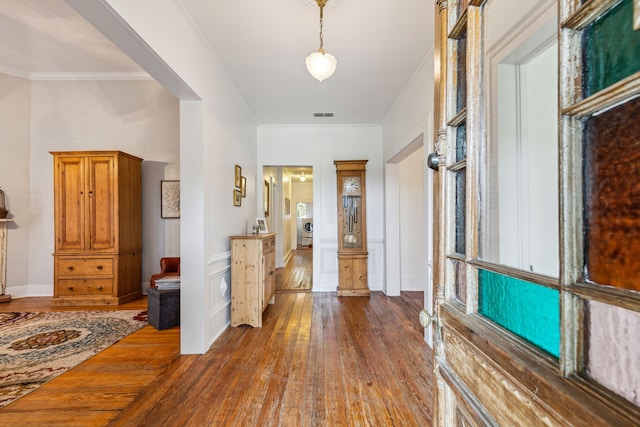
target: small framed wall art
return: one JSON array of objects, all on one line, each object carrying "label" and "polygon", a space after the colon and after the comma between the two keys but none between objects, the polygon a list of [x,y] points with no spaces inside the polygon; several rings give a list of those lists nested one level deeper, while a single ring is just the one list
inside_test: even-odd
[{"label": "small framed wall art", "polygon": [[235,176],[234,183],[236,188],[241,188],[241,187],[242,179],[241,181],[242,175],[242,169],[239,165],[235,165]]},{"label": "small framed wall art", "polygon": [[161,180],[161,218],[180,218],[180,180]]},{"label": "small framed wall art", "polygon": [[246,196],[246,177],[242,176],[241,179],[241,194],[242,198],[245,198]]},{"label": "small framed wall art", "polygon": [[239,189],[234,189],[233,196],[233,205],[236,206],[241,206],[241,201],[242,197],[241,192]]},{"label": "small framed wall art", "polygon": [[268,218],[270,211],[270,203],[269,182],[266,180],[264,180],[263,202],[264,206],[264,216]]}]

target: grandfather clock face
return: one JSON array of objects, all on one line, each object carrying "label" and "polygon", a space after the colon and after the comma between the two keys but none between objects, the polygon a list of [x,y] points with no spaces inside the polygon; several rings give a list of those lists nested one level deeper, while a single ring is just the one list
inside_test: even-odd
[{"label": "grandfather clock face", "polygon": [[360,177],[343,177],[343,193],[346,195],[361,195],[361,190]]}]

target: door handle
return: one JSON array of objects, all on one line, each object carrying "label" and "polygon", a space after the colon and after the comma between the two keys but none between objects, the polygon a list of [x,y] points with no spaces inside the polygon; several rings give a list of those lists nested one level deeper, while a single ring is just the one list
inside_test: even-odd
[{"label": "door handle", "polygon": [[437,328],[439,325],[439,320],[436,314],[433,315],[429,313],[426,309],[424,309],[420,311],[419,315],[419,319],[420,323],[424,328],[428,328],[431,324],[434,324]]},{"label": "door handle", "polygon": [[436,171],[438,171],[440,164],[440,157],[437,153],[433,152],[435,153],[430,153],[427,158],[427,163],[428,167]]},{"label": "door handle", "polygon": [[430,314],[427,310],[424,309],[419,312],[419,320],[421,325],[426,329],[433,324],[434,326],[434,349],[436,352],[436,354],[442,354],[443,346],[443,339],[441,329],[440,318],[439,320],[438,312],[434,310],[434,314]]}]

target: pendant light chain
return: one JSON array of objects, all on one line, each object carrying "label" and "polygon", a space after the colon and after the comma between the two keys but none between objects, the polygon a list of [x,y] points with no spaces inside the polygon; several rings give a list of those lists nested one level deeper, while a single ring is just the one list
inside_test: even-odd
[{"label": "pendant light chain", "polygon": [[323,4],[321,5],[320,6],[320,47],[319,51],[323,52],[324,54],[323,43],[323,10],[324,4]]},{"label": "pendant light chain", "polygon": [[324,51],[323,27],[324,21],[324,17],[323,10],[328,0],[316,0],[320,10],[320,14],[319,27],[320,31],[319,36],[320,42],[320,46],[318,50],[307,57],[305,61],[307,69],[311,75],[319,81],[322,81],[332,75],[336,69],[337,61],[334,56]]}]

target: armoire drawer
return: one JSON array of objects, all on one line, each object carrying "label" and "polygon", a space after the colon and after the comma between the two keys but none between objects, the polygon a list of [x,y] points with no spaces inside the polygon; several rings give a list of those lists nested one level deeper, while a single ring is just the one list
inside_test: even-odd
[{"label": "armoire drawer", "polygon": [[57,292],[58,296],[75,296],[98,295],[112,295],[113,287],[113,279],[66,279],[58,281]]},{"label": "armoire drawer", "polygon": [[58,277],[71,276],[104,276],[113,277],[113,258],[60,258],[57,265]]}]

